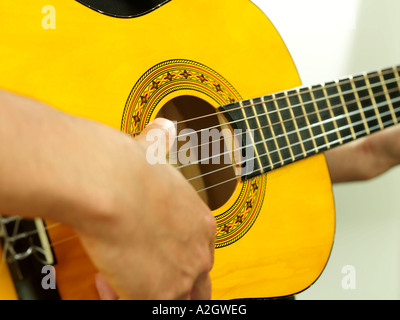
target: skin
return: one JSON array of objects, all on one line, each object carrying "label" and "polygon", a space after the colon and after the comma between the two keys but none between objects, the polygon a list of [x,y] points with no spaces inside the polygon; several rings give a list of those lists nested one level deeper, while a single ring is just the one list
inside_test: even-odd
[{"label": "skin", "polygon": [[[167,136],[175,134],[171,127],[172,123],[164,119],[155,120],[138,138],[132,139],[116,130],[95,122],[62,113],[37,101],[0,90],[0,212],[9,215],[19,215],[27,218],[40,217],[65,223],[75,228],[94,263],[100,272],[96,280],[101,299],[209,299],[211,295],[210,271],[213,265],[215,233],[216,223],[211,212],[179,172],[168,165],[150,165],[146,159],[146,133],[152,129],[164,130]],[[372,179],[400,163],[400,125],[329,151],[326,156],[333,183]]]},{"label": "skin", "polygon": [[[67,224],[76,229],[89,255],[102,275],[115,291],[116,295],[122,299],[209,299],[211,294],[209,272],[212,268],[215,237],[215,220],[210,210],[178,171],[167,165],[151,165],[147,162],[145,132],[142,137],[135,140],[109,127],[84,119],[64,114],[39,102],[0,90],[0,212],[30,218],[39,216]],[[159,120],[147,128],[156,128],[170,132],[171,121]]]},{"label": "skin", "polygon": [[372,179],[386,172],[400,163],[400,126],[397,125],[375,133],[371,135],[331,150],[325,153],[331,177],[333,183],[339,183],[357,181],[363,181]]}]

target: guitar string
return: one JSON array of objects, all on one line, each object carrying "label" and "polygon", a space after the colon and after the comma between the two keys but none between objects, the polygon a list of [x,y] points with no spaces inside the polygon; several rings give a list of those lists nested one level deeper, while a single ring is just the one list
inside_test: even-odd
[{"label": "guitar string", "polygon": [[[176,125],[183,123],[196,120],[201,119],[208,117],[213,117],[227,113],[236,110],[244,109],[248,107],[251,107],[270,102],[275,102],[279,100],[294,97],[296,97],[300,94],[314,93],[315,91],[337,87],[337,85],[347,84],[351,84],[352,82],[360,80],[365,82],[365,78],[369,80],[373,77],[379,76],[379,72],[383,76],[391,73],[395,74],[395,68],[400,70],[400,66],[395,66],[390,69],[378,71],[378,72],[371,74],[365,72],[357,75],[351,76],[346,80],[346,78],[335,80],[334,83],[330,84],[327,82],[318,85],[319,87],[315,87],[315,85],[310,87],[305,86],[301,86],[271,94],[271,96],[275,96],[279,94],[284,94],[284,96],[278,97],[255,103],[254,102],[248,105],[244,106],[242,105],[238,107],[227,110],[221,111],[217,110],[216,113],[209,114],[193,118],[182,120],[177,122]],[[365,88],[369,86],[365,86],[362,88],[358,88],[347,91],[351,93],[356,92]],[[138,131],[131,133],[126,133],[131,136],[135,136],[141,133],[143,131]],[[254,97],[256,98],[249,99],[246,101],[259,99],[265,97]],[[394,78],[383,81],[384,84],[393,79]],[[300,90],[308,88],[308,91],[301,92]],[[376,87],[382,84],[382,82],[376,83]],[[292,94],[286,94],[292,91],[297,91]],[[399,81],[399,78],[395,77],[395,81]],[[240,103],[245,101],[239,101],[233,103]],[[357,77],[363,77],[360,79],[354,79]],[[211,129],[210,128],[206,128],[201,130]],[[331,98],[329,96],[325,98]]]},{"label": "guitar string", "polygon": [[[14,241],[29,237],[38,233],[39,231],[35,230],[18,234],[17,236],[7,239],[10,241]],[[196,190],[197,194],[224,184],[234,180],[238,180],[237,176],[233,177],[235,178],[228,179],[202,189]],[[317,151],[322,148],[333,145],[338,142],[345,140],[348,138],[354,138],[352,134],[339,139],[313,149],[307,152],[312,152]],[[50,244],[53,247],[60,244],[74,239],[78,237],[76,233],[75,235],[62,239]],[[373,119],[377,119],[377,115],[362,120],[348,125],[340,128],[350,127],[352,125],[356,125],[364,123],[368,125],[368,121]],[[291,159],[292,158],[286,158],[281,161],[273,163],[258,169],[263,171],[276,165]],[[50,225],[46,225],[44,229],[47,230],[62,225],[62,224],[57,222]],[[391,114],[393,112],[400,111],[400,108],[394,108],[393,110],[389,110],[379,115],[384,116]],[[319,135],[318,137],[323,137],[341,130],[335,129]],[[261,156],[274,153],[280,151],[289,147],[290,146],[286,146],[269,153],[262,154]],[[4,219],[6,223],[19,219],[14,217]],[[356,137],[366,132],[366,129],[361,131],[357,132]],[[389,124],[394,124],[393,119],[384,123],[385,126]],[[299,144],[314,139],[310,138],[301,142],[300,141],[293,145]],[[379,125],[375,125],[369,130],[379,129]],[[391,100],[391,102],[395,102],[400,101],[400,97]],[[368,107],[371,110],[379,105],[372,105]],[[361,110],[357,111],[357,113],[365,112],[367,108]],[[245,162],[243,162],[232,165],[235,166],[240,165]],[[250,159],[246,159],[245,161],[256,159],[255,157]],[[189,181],[194,179],[195,177],[188,180]],[[4,250],[6,251],[6,247]]]},{"label": "guitar string", "polygon": [[[319,122],[308,125],[299,129],[294,130],[288,133],[282,134],[278,137],[288,137],[290,134],[299,133],[300,131],[307,130],[331,121],[335,121],[339,119],[359,113],[372,110],[372,109],[381,107],[383,102],[376,105],[372,104],[371,106],[363,108],[362,110],[357,110],[330,118],[324,121]],[[272,137],[265,140],[261,140],[255,143],[251,143],[249,144],[233,150],[229,150],[222,153],[205,158],[186,164],[176,167],[176,169],[181,169],[188,166],[198,164],[201,162],[225,155],[235,151],[246,149],[248,147],[255,145],[272,141],[276,140],[276,137]],[[298,116],[281,122],[277,122],[271,125],[267,125],[262,127],[251,130],[250,131],[260,130],[267,127],[275,125],[281,125],[285,122],[292,121],[295,119],[300,119],[308,117],[310,115],[316,113],[315,112],[311,113],[307,113],[304,115]],[[342,104],[338,104],[333,107],[325,110],[330,110],[344,106]],[[374,96],[376,97],[381,96],[386,94],[384,91]],[[356,99],[347,103],[353,103],[362,100],[360,99]],[[388,93],[396,92],[399,90],[395,89],[396,90],[388,91]],[[363,101],[371,98],[368,97],[364,97]],[[242,135],[246,133],[242,133],[237,135]]]},{"label": "guitar string", "polygon": [[[251,119],[253,119],[260,116],[269,115],[283,111],[290,110],[308,103],[314,103],[322,101],[326,101],[329,99],[337,97],[341,97],[345,94],[354,93],[358,92],[354,90],[348,90],[348,91],[340,93],[335,94],[330,96],[311,100],[307,102],[289,106],[284,108],[278,108],[280,109],[275,108],[275,110],[257,115],[252,116],[245,119],[241,119],[224,123],[195,131],[185,134],[176,136],[179,138],[186,136],[190,134],[202,132],[202,131],[217,128],[234,123]],[[373,85],[367,85],[363,87],[357,90],[363,90],[370,89],[384,85],[391,84],[400,80],[400,78],[396,78],[385,81],[384,83],[377,83]],[[262,104],[266,103],[263,101],[258,103],[252,103],[248,105],[240,107],[242,109],[249,107],[253,107]],[[229,112],[232,110],[227,110],[223,112]],[[217,114],[212,114],[213,116],[217,116]],[[282,99],[286,99],[285,95]],[[249,100],[254,100],[258,98],[256,98]],[[308,93],[307,91],[303,93]]]},{"label": "guitar string", "polygon": [[[310,150],[307,152],[313,152],[325,147],[329,147],[339,142],[339,143],[345,141],[349,138],[352,139],[355,137],[351,134],[343,138],[343,137]],[[213,185],[196,191],[198,193],[200,193],[210,189],[229,182],[238,179],[237,175],[236,177],[222,181]],[[293,159],[290,157],[274,163],[263,167],[256,170],[263,170],[272,167],[288,160]],[[339,131],[337,128],[326,133],[318,135],[319,137],[323,137],[328,135]],[[395,124],[394,120],[392,119],[382,123],[383,126],[387,126]],[[376,119],[378,117],[374,116],[364,120],[358,121],[357,124],[361,124],[367,121]],[[367,130],[362,130],[354,134],[356,137],[363,134],[367,132]],[[381,128],[379,124],[368,129],[372,131]],[[275,150],[269,154],[288,148],[288,146],[283,148]],[[382,113],[382,115],[390,115],[392,111],[386,111],[388,112]],[[400,111],[400,107],[393,110]],[[252,158],[245,161],[256,159]],[[256,171],[254,170],[250,174]],[[259,173],[263,175],[263,172]],[[295,143],[300,144],[301,142]],[[267,155],[268,153],[262,154]],[[400,98],[397,100],[400,101]],[[311,138],[307,140],[311,140]],[[349,127],[350,125],[346,126]],[[243,163],[238,163],[241,164]]]},{"label": "guitar string", "polygon": [[[347,125],[334,130],[329,131],[318,135],[292,144],[275,150],[270,152],[268,152],[246,160],[247,161],[252,160],[278,152],[292,147],[298,145],[321,138],[333,133],[339,132],[344,129],[350,128],[355,125],[362,123],[368,127],[368,120],[367,119],[359,121]],[[372,105],[360,111],[355,110],[345,115],[337,116],[333,118],[308,126],[302,128],[298,130],[299,131],[294,130],[283,135],[280,137],[287,137],[292,134],[296,134],[304,130],[308,130],[312,127],[317,126],[334,121],[340,118],[344,118],[347,116],[359,114],[364,113],[362,112],[373,110],[378,105]],[[238,163],[233,163],[229,165],[191,178],[186,181],[192,181],[214,173],[230,168],[239,166],[246,161]],[[274,138],[247,145],[251,146],[274,140]],[[272,167],[281,162],[295,158],[294,154],[293,157],[291,157],[270,165]],[[389,112],[391,114],[395,112],[394,110],[390,110],[379,115],[380,116],[385,116],[385,113]],[[400,101],[400,97],[392,99],[392,101],[396,102]],[[229,150],[228,154],[229,153],[245,148],[245,147],[234,150]],[[373,116],[373,120],[377,119],[377,116]],[[325,146],[321,146],[318,148],[322,148]]]},{"label": "guitar string", "polygon": [[[314,111],[310,113],[306,113],[305,115],[299,116],[270,124],[254,129],[255,130],[271,127],[275,125],[284,123],[289,121],[293,121],[293,119],[298,119],[302,117],[306,118],[311,115],[319,114],[321,112],[326,111],[330,111],[343,106],[340,102],[339,104],[322,109]],[[315,104],[318,100],[311,101],[300,104],[289,106],[285,108],[281,108],[270,112],[246,118],[246,120],[252,119],[258,117],[265,115],[270,115],[276,112],[280,112],[286,110],[290,110],[299,107],[305,106],[311,104]],[[185,149],[183,148],[176,152],[169,153],[169,155],[177,155],[181,152],[186,151],[206,145],[209,145],[219,141],[223,138],[221,136],[219,139],[208,141],[201,144],[192,146]],[[355,103],[359,101],[363,101],[372,98],[369,96],[365,96],[367,97],[357,98],[346,102],[346,104],[350,104]],[[400,89],[394,88],[386,91],[389,93],[393,93],[400,90]],[[245,121],[245,119],[241,119],[227,123],[222,124],[225,125],[240,121]],[[237,134],[232,135],[232,137],[236,137],[245,134],[245,131]],[[386,94],[384,90],[378,94],[375,94],[374,97]],[[199,131],[194,131],[186,135],[197,133]],[[183,135],[175,137],[177,139]],[[367,89],[367,86],[362,88],[363,89]],[[400,80],[400,77],[399,79],[393,80],[395,81]],[[215,127],[209,127],[213,129]]]},{"label": "guitar string", "polygon": [[[314,104],[320,101],[328,101],[326,97],[316,99],[306,102],[294,105],[289,106],[284,108],[281,108],[266,112],[261,114],[248,117],[245,119],[241,119],[217,125],[207,128],[205,128],[185,134],[179,135],[175,138],[178,139],[185,136],[193,135],[194,133],[198,133],[204,130],[208,130],[213,129],[231,124],[236,122],[248,120],[260,117],[260,116],[269,115],[287,110],[292,110],[292,109],[310,104]],[[176,155],[181,152],[192,148],[196,148],[200,146],[205,145],[220,141],[222,138],[221,136],[219,139],[206,142],[199,145],[193,146],[186,149],[182,149],[178,152],[173,152],[169,155]],[[355,96],[355,90],[350,90],[344,92],[333,95],[327,98],[341,97],[346,94],[351,93]],[[379,83],[372,85],[368,85],[358,89],[359,90],[363,90],[370,89],[381,86],[383,84]],[[384,85],[391,84],[400,80],[400,78],[396,78],[385,81]],[[252,105],[243,106],[243,108],[252,107],[256,104],[250,104]],[[318,110],[310,114],[314,114],[318,112],[324,111],[327,109],[322,110]],[[356,102],[353,100],[352,101],[348,101],[345,103],[351,103]],[[390,92],[397,91],[397,89],[392,89],[394,90],[389,90]],[[271,126],[279,123],[275,123],[268,126]],[[333,110],[335,108],[329,107]],[[368,96],[366,99],[370,99]],[[212,114],[215,116],[217,114]]]},{"label": "guitar string", "polygon": [[[383,76],[392,73],[394,76],[396,71],[400,72],[400,66],[393,66],[392,68],[384,69],[374,72],[367,73],[365,72],[357,74],[353,76],[349,76],[340,78],[334,81],[328,81],[317,85],[307,86],[301,86],[294,88],[285,90],[271,94],[261,97],[257,97],[247,100],[247,101],[274,95],[281,94],[286,94],[287,96],[275,98],[258,103],[254,104],[256,105],[267,102],[276,101],[283,99],[297,96],[299,92],[300,93],[314,93],[316,90],[327,89],[335,87],[339,84],[349,84],[356,77],[363,77],[362,79],[364,82],[366,76],[368,80],[379,75],[380,72]],[[209,114],[194,118],[182,120],[178,123],[182,123],[199,119],[211,116],[215,116],[215,114]],[[253,105],[242,106],[228,110],[222,112],[218,110],[219,114],[229,112],[235,110],[242,109]],[[290,95],[287,95],[289,91],[295,91],[297,92]],[[299,90],[308,88],[310,90],[301,92]],[[237,101],[232,103],[238,103],[246,101],[246,100],[242,101]],[[320,86],[322,87],[312,88],[316,86]],[[330,82],[335,82],[331,84],[329,84]],[[357,82],[360,79],[356,79]]]},{"label": "guitar string", "polygon": [[[204,191],[215,187],[224,183],[226,183],[233,180],[237,180],[237,177],[225,181],[208,187],[200,190],[195,191],[199,193]],[[50,244],[53,246],[68,240],[70,238],[72,239],[78,237],[78,235],[73,235],[75,236],[70,237],[69,236],[67,240],[62,240],[58,241],[53,244]],[[50,225],[45,227],[45,230],[61,225],[61,223],[54,223]],[[227,168],[232,166],[232,165],[227,167],[221,168],[215,171],[208,173],[204,175],[208,175],[217,171],[220,171]],[[260,169],[262,170],[280,163],[281,162],[278,162],[262,168]],[[305,117],[315,113],[315,112],[311,113],[306,113],[305,115],[296,117],[297,118]],[[38,231],[28,234],[26,234],[25,237],[28,237],[36,233],[38,233]],[[187,181],[190,181],[201,177],[202,176],[199,176],[191,178]],[[388,90],[388,94],[395,91],[399,91],[396,89],[391,89],[393,90]],[[373,86],[367,86],[358,89],[362,90]],[[272,152],[276,152],[289,147],[283,147],[285,148],[278,149]],[[268,125],[271,126],[278,124],[282,122],[277,122],[272,124]],[[350,102],[346,102],[346,103],[350,103],[357,102],[357,100],[354,100]],[[287,135],[296,133],[296,131],[292,131]],[[397,77],[396,80],[390,79],[391,82],[398,81]],[[341,103],[340,105],[335,106],[331,109],[342,106]],[[369,96],[362,98],[365,99],[370,99],[370,97]],[[284,121],[283,122],[284,122],[287,121],[292,121],[292,119],[288,119]],[[385,92],[382,92],[378,95],[386,94],[385,93]],[[303,128],[299,131],[305,130],[308,128]],[[287,94],[285,97],[281,97],[286,99],[288,97]],[[368,108],[372,108],[375,106],[373,105],[372,105]],[[321,125],[319,123],[317,124],[313,124],[313,126],[317,125]],[[290,159],[291,158],[283,160],[283,161],[290,160]],[[233,166],[237,166],[239,164],[233,164]],[[377,84],[374,86],[378,86],[382,84]],[[359,112],[366,111],[367,110],[363,110]],[[277,113],[278,110],[273,111]],[[200,160],[204,162],[205,159]],[[296,106],[291,106],[291,108],[295,107]],[[332,120],[327,120],[330,121],[334,121],[334,119]],[[312,101],[310,102],[306,102],[308,103],[312,103]],[[331,132],[327,133],[331,135]],[[264,101],[263,103],[267,102],[268,101]],[[252,105],[248,105],[247,107],[251,106]],[[258,128],[255,130],[260,129],[262,128]],[[264,154],[260,156],[267,155],[265,154]],[[351,91],[349,92],[355,92],[353,91],[355,90]],[[262,140],[261,142],[257,142],[259,143],[263,142]],[[371,119],[370,117],[368,120]],[[325,146],[320,147],[321,148]],[[358,99],[361,100],[363,99]],[[387,111],[390,112],[392,111]],[[338,131],[340,130],[335,130]]]}]

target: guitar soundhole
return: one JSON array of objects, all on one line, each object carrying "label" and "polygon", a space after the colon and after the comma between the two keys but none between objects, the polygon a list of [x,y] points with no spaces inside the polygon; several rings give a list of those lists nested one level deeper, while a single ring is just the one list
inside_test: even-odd
[{"label": "guitar soundhole", "polygon": [[237,183],[235,172],[235,166],[232,157],[232,143],[228,136],[232,137],[231,129],[222,122],[225,120],[218,116],[214,107],[207,102],[197,97],[187,95],[174,98],[164,105],[157,116],[169,119],[177,122],[177,131],[178,137],[176,142],[169,155],[169,161],[176,166],[192,185],[203,200],[207,203],[211,210],[219,208],[227,202],[235,190]]}]

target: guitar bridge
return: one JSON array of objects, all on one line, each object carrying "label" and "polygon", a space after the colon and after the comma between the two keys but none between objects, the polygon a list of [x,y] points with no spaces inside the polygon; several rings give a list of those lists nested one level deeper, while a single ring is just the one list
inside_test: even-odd
[{"label": "guitar bridge", "polygon": [[53,266],[56,262],[55,256],[51,246],[43,219],[35,219],[31,220],[18,217],[0,217],[0,237],[3,247],[3,255],[2,260],[6,262],[7,264],[19,298],[23,300],[44,299],[58,299],[60,298],[57,290],[48,290],[48,288],[43,288],[42,281],[44,275],[42,272],[44,266],[52,265]]}]

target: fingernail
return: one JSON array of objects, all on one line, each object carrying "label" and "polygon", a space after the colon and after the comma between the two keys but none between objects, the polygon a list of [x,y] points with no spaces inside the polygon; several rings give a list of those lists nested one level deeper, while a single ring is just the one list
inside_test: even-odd
[{"label": "fingernail", "polygon": [[163,118],[157,118],[151,122],[150,125],[155,125],[163,127],[163,129],[164,129],[169,132],[175,132],[175,123],[167,119]]}]

